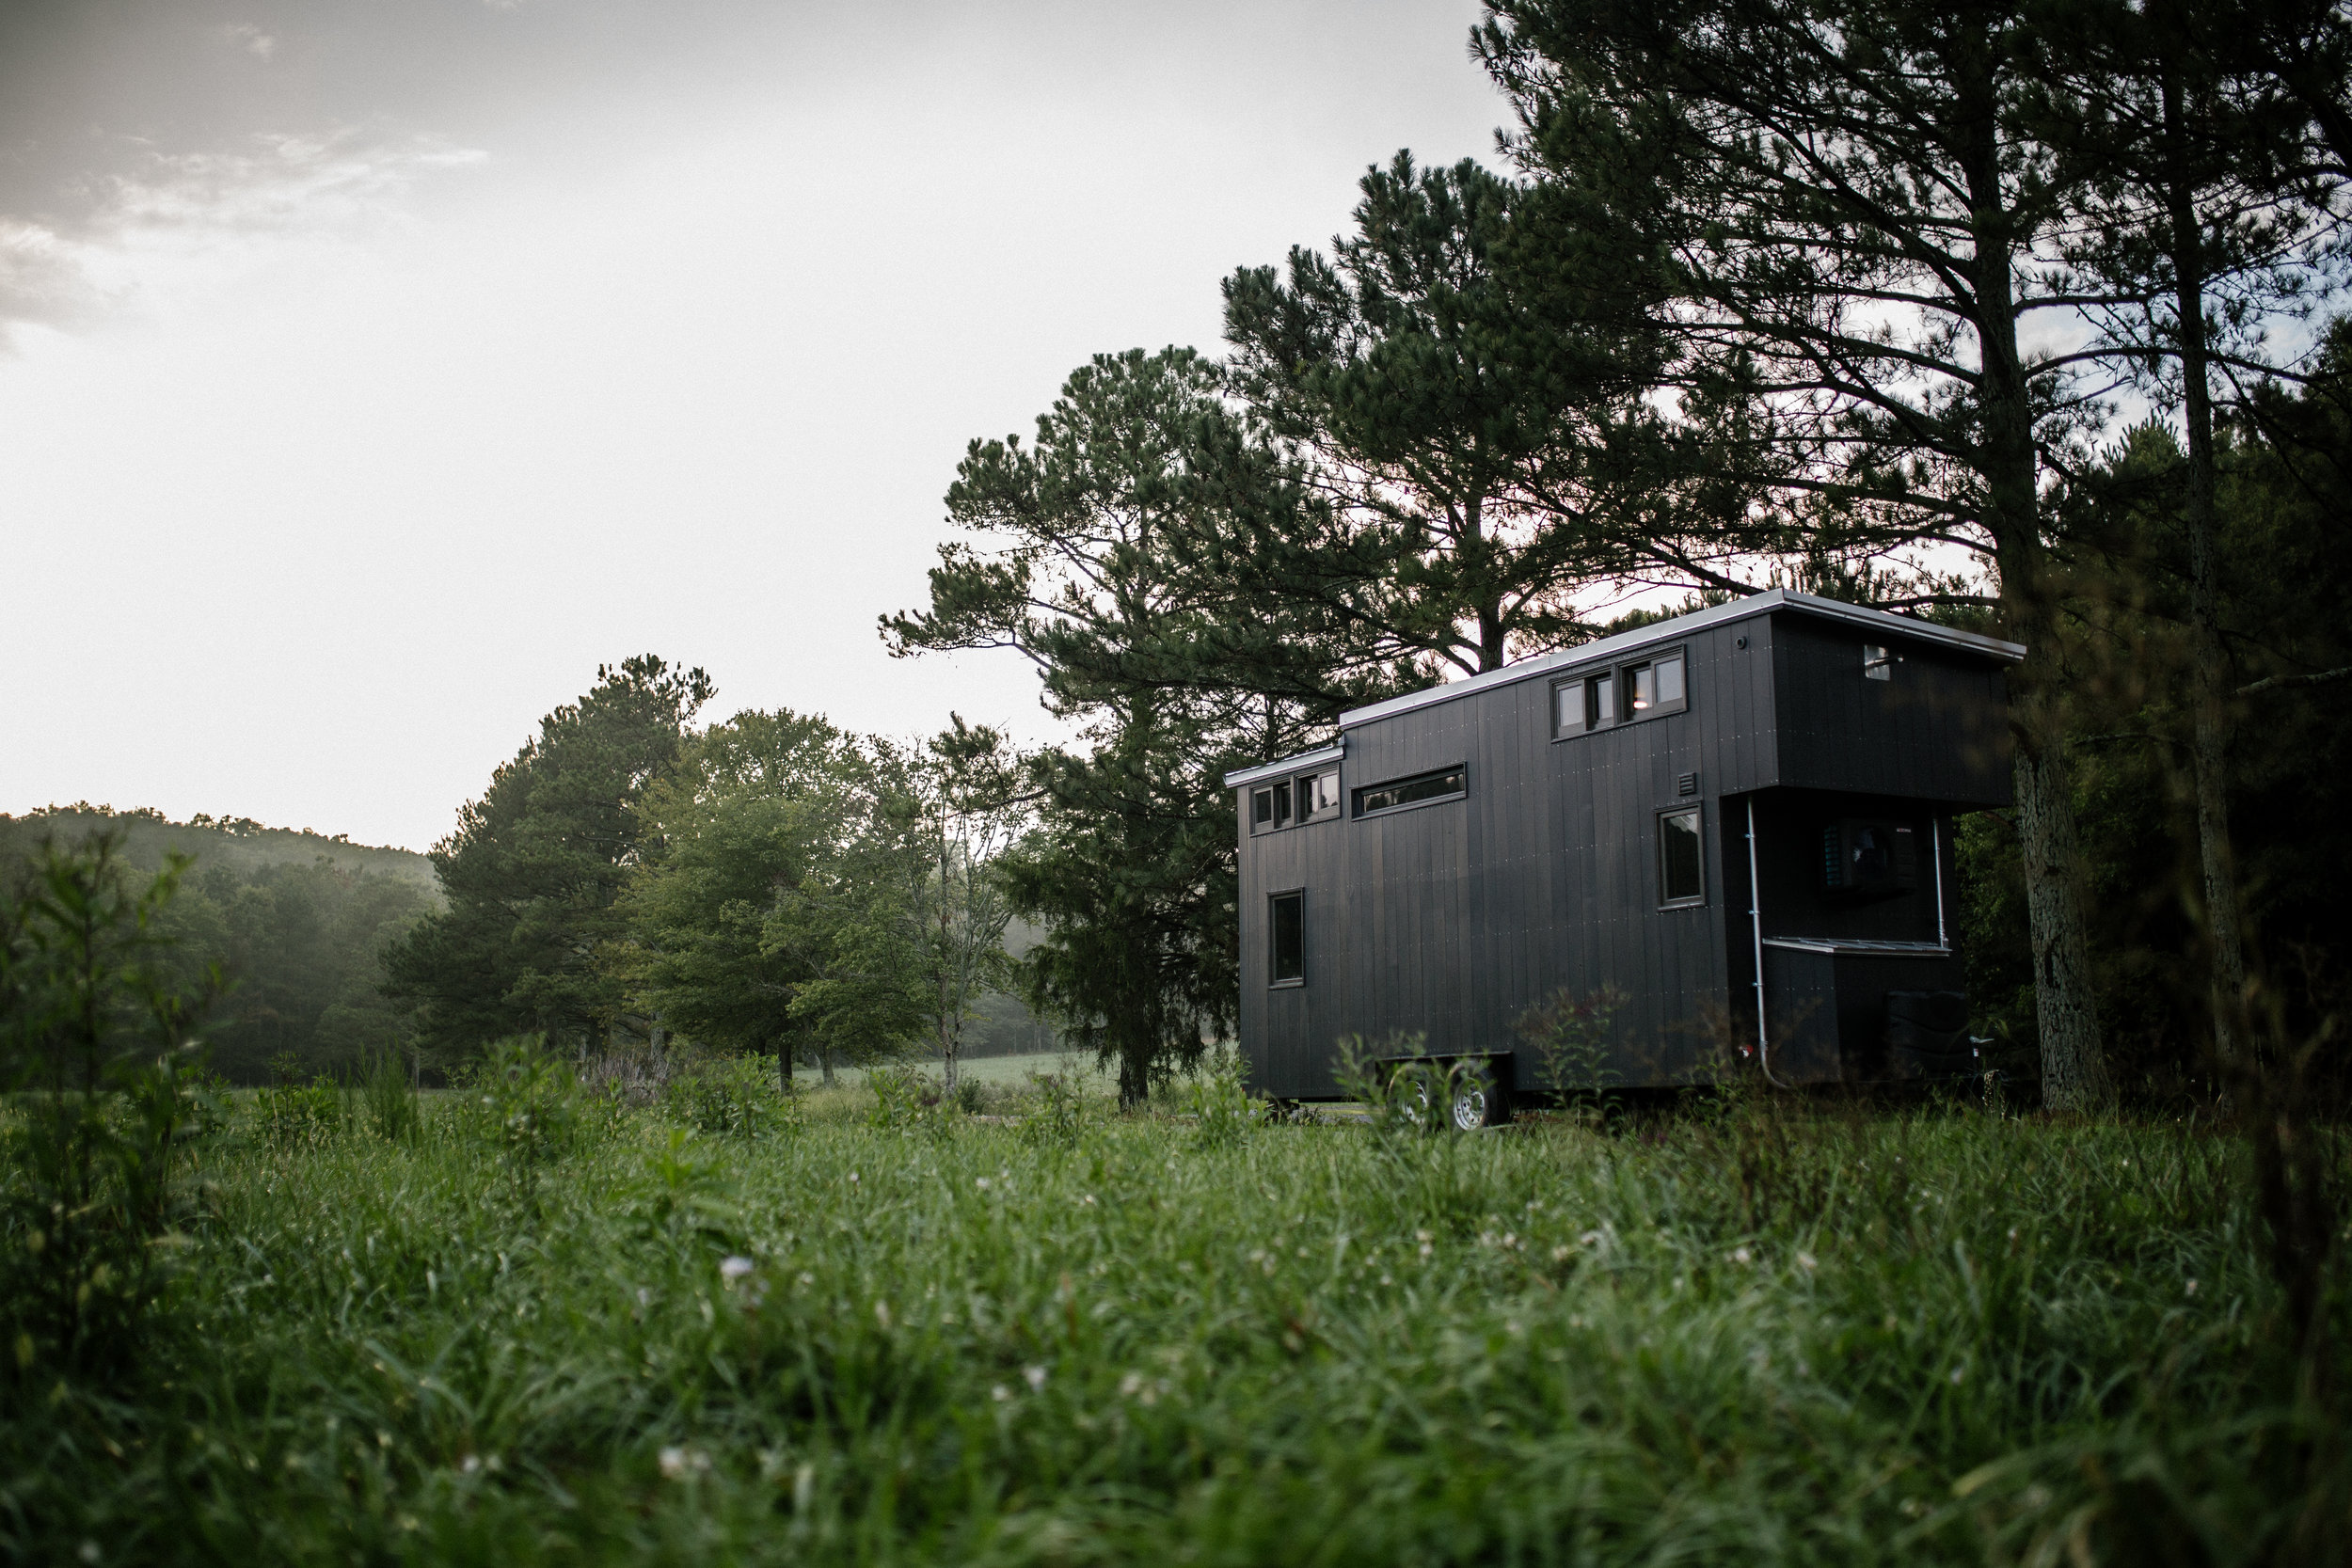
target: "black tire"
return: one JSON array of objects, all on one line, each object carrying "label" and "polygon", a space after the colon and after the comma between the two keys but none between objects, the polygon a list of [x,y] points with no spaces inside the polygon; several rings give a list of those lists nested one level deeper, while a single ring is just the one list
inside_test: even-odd
[{"label": "black tire", "polygon": [[1449,1120],[1455,1131],[1470,1132],[1496,1126],[1509,1119],[1508,1091],[1502,1085],[1491,1064],[1482,1061],[1462,1062],[1451,1075],[1452,1086]]}]

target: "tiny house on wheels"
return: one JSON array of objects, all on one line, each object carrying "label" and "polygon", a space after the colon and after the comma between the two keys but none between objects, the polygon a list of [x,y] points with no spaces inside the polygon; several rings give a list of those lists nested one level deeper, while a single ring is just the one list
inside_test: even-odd
[{"label": "tiny house on wheels", "polygon": [[[1709,1081],[1738,1049],[1781,1085],[1917,1079],[1969,1070],[1974,1059],[1954,928],[1953,816],[2010,801],[2004,667],[2024,657],[2019,645],[1797,593],[1775,590],[1343,714],[1336,746],[1228,774],[1239,813],[1243,1053],[1258,1091],[1287,1101],[1336,1098],[1339,1041],[1353,1035],[1379,1053],[1465,1066],[1453,1113],[1465,1126],[1506,1116],[1511,1101],[1565,1087],[1672,1085]],[[1614,1002],[1600,1038],[1580,1049],[1576,1083],[1547,1082],[1544,1055],[1521,1030],[1533,1008],[1605,994]]]}]

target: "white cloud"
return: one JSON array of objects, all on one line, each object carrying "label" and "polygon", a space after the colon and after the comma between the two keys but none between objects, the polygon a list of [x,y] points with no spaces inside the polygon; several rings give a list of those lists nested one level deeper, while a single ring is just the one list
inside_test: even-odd
[{"label": "white cloud", "polygon": [[233,150],[143,154],[127,172],[86,179],[81,217],[68,226],[0,217],[0,335],[17,324],[73,327],[103,309],[122,310],[151,290],[238,269],[259,242],[298,237],[348,241],[399,221],[407,197],[425,179],[483,162],[487,154],[421,135],[384,143],[347,130],[325,134],[258,135]]},{"label": "white cloud", "polygon": [[230,44],[266,62],[275,55],[278,41],[276,37],[252,24],[235,24],[225,26],[221,31]]}]

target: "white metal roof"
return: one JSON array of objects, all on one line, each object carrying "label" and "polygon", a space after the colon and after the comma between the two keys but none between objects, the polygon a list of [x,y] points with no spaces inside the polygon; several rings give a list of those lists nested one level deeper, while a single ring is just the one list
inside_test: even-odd
[{"label": "white metal roof", "polygon": [[1242,786],[1266,779],[1279,777],[1295,770],[1342,760],[1344,748],[1343,738],[1342,743],[1287,758],[1279,759],[1249,768],[1229,772],[1223,778],[1228,787]]},{"label": "white metal roof", "polygon": [[1863,626],[1897,638],[1941,643],[2012,664],[2026,657],[2025,646],[1903,616],[1784,589],[1774,589],[1458,680],[1342,713],[1339,721],[1343,731],[1356,725],[1593,661],[1614,658],[1651,644],[1674,641],[1699,629],[1784,610],[1794,610]]},{"label": "white metal roof", "polygon": [[2028,651],[2022,645],[1900,615],[1785,589],[1773,589],[1456,681],[1389,699],[1341,714],[1342,743],[1224,775],[1227,787],[1238,787],[1343,758],[1346,728],[1522,680],[1538,678],[1573,666],[1618,657],[1651,644],[1671,641],[1706,627],[1789,610],[1852,624],[1896,638],[1938,643],[2014,664]]}]

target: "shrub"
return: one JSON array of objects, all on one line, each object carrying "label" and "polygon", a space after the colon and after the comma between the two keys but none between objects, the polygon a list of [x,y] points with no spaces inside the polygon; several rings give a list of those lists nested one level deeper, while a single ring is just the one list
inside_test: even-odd
[{"label": "shrub", "polygon": [[1516,1030],[1532,1048],[1547,1084],[1564,1099],[1580,1091],[1596,1093],[1608,1087],[1614,1075],[1607,1061],[1612,1022],[1626,1001],[1624,993],[1612,986],[1579,994],[1571,988],[1562,988],[1545,1001],[1527,1009],[1515,1023]]},{"label": "shrub", "polygon": [[377,1136],[389,1143],[413,1142],[421,1129],[421,1121],[418,1097],[396,1053],[389,1051],[378,1054],[365,1085],[364,1103],[369,1125]]},{"label": "shrub", "polygon": [[1034,1096],[1031,1112],[1022,1120],[1020,1131],[1025,1141],[1035,1147],[1068,1148],[1077,1143],[1091,1116],[1076,1062],[1065,1057],[1059,1072],[1028,1074]]},{"label": "shrub", "polygon": [[256,1092],[257,1127],[264,1140],[274,1147],[287,1149],[320,1146],[331,1140],[343,1127],[346,1105],[334,1085],[322,1075],[306,1085],[298,1081],[298,1060],[291,1053],[282,1053],[271,1061],[271,1069],[279,1081]]},{"label": "shrub", "polygon": [[571,1148],[581,1127],[579,1085],[568,1066],[547,1050],[544,1035],[509,1037],[492,1043],[467,1085],[480,1112],[479,1122],[495,1145],[515,1196],[523,1207],[535,1210],[545,1168]]},{"label": "shrub", "polygon": [[1267,1108],[1264,1102],[1248,1095],[1243,1066],[1235,1055],[1224,1052],[1188,1085],[1187,1095],[1200,1144],[1206,1148],[1223,1148],[1237,1143],[1247,1132],[1264,1119]]},{"label": "shrub", "polygon": [[751,1140],[787,1134],[798,1127],[794,1103],[780,1085],[771,1059],[755,1056],[702,1057],[683,1067],[661,1086],[660,1106],[667,1119],[707,1134]]},{"label": "shrub", "polygon": [[130,1371],[151,1335],[150,1318],[163,1290],[177,1200],[178,1153],[197,1123],[198,1023],[218,988],[216,974],[190,989],[170,977],[156,924],[188,863],[178,859],[142,890],[132,891],[109,836],[75,849],[45,846],[25,884],[0,896],[0,1080],[20,1094],[20,1114],[5,1130],[8,1178],[0,1191],[0,1296],[9,1326],[0,1382],[112,1381]]},{"label": "shrub", "polygon": [[898,1066],[876,1066],[866,1073],[867,1085],[875,1097],[875,1104],[869,1115],[870,1125],[882,1130],[907,1130],[939,1122],[946,1108],[938,1086],[926,1076],[910,1068]]}]

